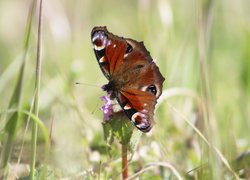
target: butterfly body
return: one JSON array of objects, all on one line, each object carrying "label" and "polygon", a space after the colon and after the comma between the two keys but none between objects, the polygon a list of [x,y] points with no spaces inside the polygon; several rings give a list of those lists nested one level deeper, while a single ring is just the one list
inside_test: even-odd
[{"label": "butterfly body", "polygon": [[143,43],[128,38],[124,38],[114,35],[107,30],[106,27],[96,27],[92,29],[91,37],[95,54],[100,67],[104,75],[109,80],[108,84],[104,85],[103,89],[109,93],[112,99],[116,99],[130,120],[132,120],[137,128],[144,132],[148,132],[151,128],[153,124],[153,117],[155,105],[162,92],[162,84],[164,79],[155,63]]}]

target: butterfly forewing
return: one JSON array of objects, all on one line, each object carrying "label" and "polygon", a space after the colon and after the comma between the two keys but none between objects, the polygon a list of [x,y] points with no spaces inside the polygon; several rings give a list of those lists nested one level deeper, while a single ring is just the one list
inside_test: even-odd
[{"label": "butterfly forewing", "polygon": [[92,38],[92,42],[94,46],[94,51],[96,55],[97,60],[105,76],[109,79],[117,68],[120,67],[123,60],[126,49],[126,42],[124,39],[114,38],[117,37],[113,35],[107,31],[106,27],[95,27],[92,31],[91,36]]}]

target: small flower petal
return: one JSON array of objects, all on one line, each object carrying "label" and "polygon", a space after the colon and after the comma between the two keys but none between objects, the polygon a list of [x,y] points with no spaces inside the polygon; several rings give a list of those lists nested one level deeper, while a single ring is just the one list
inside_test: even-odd
[{"label": "small flower petal", "polygon": [[103,96],[100,98],[103,102],[104,100],[104,105],[99,109],[102,110],[104,115],[104,122],[108,122],[110,118],[110,117],[113,113],[113,107],[112,102],[110,98],[109,94],[105,96]]}]

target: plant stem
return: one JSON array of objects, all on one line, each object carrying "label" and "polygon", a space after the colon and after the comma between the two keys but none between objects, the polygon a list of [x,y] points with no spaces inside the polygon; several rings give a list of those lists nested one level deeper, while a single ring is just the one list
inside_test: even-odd
[{"label": "plant stem", "polygon": [[128,145],[126,144],[122,144],[122,174],[123,180],[126,179],[127,179],[128,175],[128,171],[127,167],[128,169],[128,164],[127,155]]},{"label": "plant stem", "polygon": [[[41,38],[42,20],[42,0],[40,0],[39,9],[39,15],[38,28],[37,37],[38,35],[37,48],[37,57],[36,62],[37,60],[36,67],[36,71],[35,90],[35,94],[34,109],[34,113],[38,118],[39,108],[39,99],[40,89],[41,71],[41,66],[42,62],[41,57]],[[32,128],[32,155],[31,168],[30,179],[34,180],[33,179],[35,178],[35,169],[36,157],[37,139],[37,131],[38,127],[37,123],[34,123],[33,121]]]}]

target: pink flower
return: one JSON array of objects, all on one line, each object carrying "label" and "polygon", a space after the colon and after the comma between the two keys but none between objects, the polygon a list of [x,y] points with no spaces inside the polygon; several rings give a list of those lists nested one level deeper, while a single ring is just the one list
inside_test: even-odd
[{"label": "pink flower", "polygon": [[109,121],[110,117],[113,113],[113,107],[112,102],[110,98],[109,94],[105,96],[103,96],[100,98],[103,102],[104,100],[104,105],[99,109],[102,110],[104,115],[104,122],[107,123]]}]

